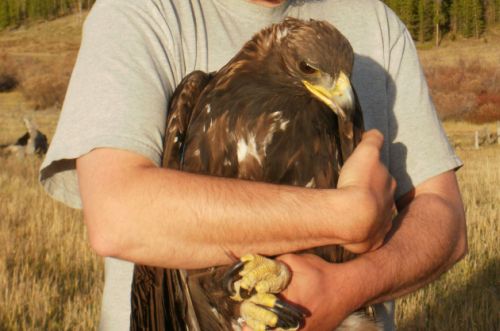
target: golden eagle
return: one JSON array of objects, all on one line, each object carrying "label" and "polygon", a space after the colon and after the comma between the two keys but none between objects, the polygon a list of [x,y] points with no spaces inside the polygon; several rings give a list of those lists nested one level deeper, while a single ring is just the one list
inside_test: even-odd
[{"label": "golden eagle", "polygon": [[[352,47],[344,36],[330,24],[322,21],[288,18],[282,22],[271,26],[256,34],[220,71],[209,73],[195,71],[185,77],[175,91],[169,106],[165,143],[164,166],[194,173],[314,188],[335,188],[341,167],[361,138],[363,127],[362,115],[355,92],[349,82],[354,58]],[[249,255],[228,272],[228,267],[217,267],[200,270],[168,270],[136,265],[133,285],[131,327],[135,330],[188,330],[221,331],[238,329],[238,319],[240,314],[243,305],[229,297],[228,292],[238,298],[240,290],[234,288],[233,275],[262,257]],[[273,321],[267,323],[269,328],[296,329],[303,318],[301,311],[279,300],[263,310],[271,313]],[[340,262],[352,257],[338,245],[315,249],[312,251],[331,262]],[[280,268],[279,263],[265,259],[263,263],[270,263]],[[268,328],[254,324],[254,328]]]}]

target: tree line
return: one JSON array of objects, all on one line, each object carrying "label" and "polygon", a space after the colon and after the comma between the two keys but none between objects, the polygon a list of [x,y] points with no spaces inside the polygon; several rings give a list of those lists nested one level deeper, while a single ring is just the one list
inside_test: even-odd
[{"label": "tree line", "polygon": [[17,27],[30,20],[38,20],[42,19],[47,20],[88,9],[92,6],[95,0],[0,0],[0,30],[10,27]]},{"label": "tree line", "polygon": [[488,27],[500,22],[500,0],[383,0],[389,7],[394,10],[406,25],[415,40],[422,42],[434,40],[438,46],[443,34],[448,33],[453,38],[460,36],[468,38],[473,37],[479,38]]},{"label": "tree line", "polygon": [[[423,42],[434,39],[438,43],[444,33],[450,33],[452,37],[460,36],[467,37],[480,37],[487,27],[500,21],[500,0],[383,0],[387,5],[395,11],[407,26],[414,39]],[[90,8],[96,0],[0,0],[0,30],[9,27],[16,27],[29,20],[46,19],[51,19]]]}]

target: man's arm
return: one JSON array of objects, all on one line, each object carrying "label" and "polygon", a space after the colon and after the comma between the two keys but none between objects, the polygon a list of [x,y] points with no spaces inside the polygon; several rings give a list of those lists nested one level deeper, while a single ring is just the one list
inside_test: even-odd
[{"label": "man's arm", "polygon": [[314,256],[285,255],[281,257],[294,271],[292,282],[284,294],[288,299],[309,309],[312,313],[304,330],[331,330],[353,311],[363,306],[386,301],[406,294],[429,283],[463,257],[467,250],[466,227],[462,201],[454,172],[450,171],[432,178],[421,184],[412,192],[399,199],[400,213],[385,245],[375,251],[364,254],[352,261],[342,264],[329,264]]},{"label": "man's arm", "polygon": [[384,139],[380,133],[374,131],[367,133],[351,158],[350,167],[346,164],[341,175],[345,183],[343,189],[317,190],[198,175],[158,168],[145,158],[130,152],[104,148],[95,150],[77,159],[77,170],[85,220],[87,225],[92,246],[101,255],[112,256],[142,264],[167,267],[188,268],[198,268],[230,263],[232,255],[240,256],[248,252],[275,255],[328,244],[350,244],[355,251],[364,252],[380,246],[391,225],[390,218],[395,182],[380,162],[379,153]]}]

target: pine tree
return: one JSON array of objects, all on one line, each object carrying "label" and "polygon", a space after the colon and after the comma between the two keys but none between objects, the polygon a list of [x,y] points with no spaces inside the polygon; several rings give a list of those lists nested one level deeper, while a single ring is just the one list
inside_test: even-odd
[{"label": "pine tree", "polygon": [[401,0],[400,2],[399,13],[398,13],[402,21],[403,21],[414,38],[417,36],[418,32],[417,19],[418,21],[417,11],[418,5],[416,0]]},{"label": "pine tree", "polygon": [[487,27],[496,22],[500,21],[500,0],[389,0],[385,0],[385,3],[390,6],[406,25],[414,38],[420,41],[426,41],[434,37],[436,45],[439,45],[439,41],[443,33],[451,32],[453,36],[461,35],[465,37],[479,37]]},{"label": "pine tree", "polygon": [[433,0],[418,0],[418,18],[417,22],[418,28],[418,41],[423,42],[431,39],[433,32],[433,25],[434,11],[433,9],[434,5]]},{"label": "pine tree", "polygon": [[450,10],[450,31],[452,32],[453,36],[453,37],[457,35],[461,29],[460,28],[461,24],[462,0],[452,0]]},{"label": "pine tree", "polygon": [[17,26],[21,24],[24,18],[25,14],[25,9],[26,1],[24,0],[4,0],[8,2],[9,2],[9,13],[11,25]]},{"label": "pine tree", "polygon": [[0,30],[10,25],[9,7],[9,3],[7,1],[3,1],[1,2],[0,3]]},{"label": "pine tree", "polygon": [[433,18],[434,32],[435,46],[439,48],[441,37],[441,27],[445,22],[445,16],[443,13],[443,8],[444,8],[442,0],[434,0],[434,8],[433,12],[434,12]]},{"label": "pine tree", "polygon": [[458,2],[459,6],[457,8],[458,24],[457,26],[459,33],[465,37],[470,37],[475,36],[477,39],[481,35],[484,29],[483,5],[481,0],[462,0]]},{"label": "pine tree", "polygon": [[471,0],[470,6],[471,14],[471,22],[473,33],[476,38],[480,37],[484,30],[484,9],[483,4],[481,0]]},{"label": "pine tree", "polygon": [[498,22],[500,22],[500,0],[495,0],[493,1],[494,5],[495,9],[494,8],[495,16],[495,23]]}]

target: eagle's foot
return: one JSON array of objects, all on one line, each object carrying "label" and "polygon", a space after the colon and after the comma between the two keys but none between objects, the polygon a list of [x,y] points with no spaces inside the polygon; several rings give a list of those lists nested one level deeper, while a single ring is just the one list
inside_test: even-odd
[{"label": "eagle's foot", "polygon": [[[240,258],[240,261],[230,268],[226,273],[223,280],[225,289],[234,301],[241,301],[248,298],[255,293],[279,293],[287,287],[291,278],[290,270],[284,263],[255,254],[247,254]],[[241,278],[235,281],[237,273]]]},{"label": "eagle's foot", "polygon": [[[305,312],[277,298],[273,293],[277,294],[284,290],[289,284],[291,277],[290,271],[284,263],[258,255],[252,254],[247,254],[242,257],[239,262],[230,268],[226,273],[223,280],[223,286],[233,300],[238,301],[243,301],[240,308],[240,313],[246,324],[253,328],[255,331],[272,329],[287,330],[296,330],[303,323],[305,316]],[[237,274],[241,277],[235,281]]]}]

